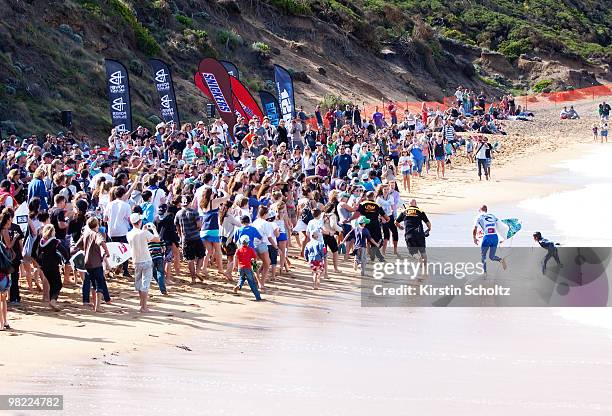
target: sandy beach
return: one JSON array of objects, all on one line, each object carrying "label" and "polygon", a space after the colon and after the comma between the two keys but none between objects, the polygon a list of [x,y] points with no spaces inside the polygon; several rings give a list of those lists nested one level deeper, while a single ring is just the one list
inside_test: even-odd
[{"label": "sandy beach", "polygon": [[[127,384],[125,378],[111,389],[113,377],[124,377],[136,366],[169,358],[169,354],[197,352],[199,359],[193,371],[210,376],[200,386],[213,405],[221,406],[228,414],[261,412],[225,402],[233,388],[243,388],[271,364],[283,369],[274,386],[285,385],[289,393],[282,399],[262,382],[258,397],[277,401],[275,411],[296,400],[308,402],[298,413],[338,414],[325,411],[308,397],[324,397],[340,384],[338,404],[345,404],[343,414],[365,414],[376,409],[367,392],[367,384],[349,379],[362,376],[351,371],[351,361],[360,355],[372,358],[376,350],[334,351],[325,359],[329,339],[339,339],[331,348],[348,348],[351,340],[367,339],[362,347],[382,350],[380,361],[366,359],[370,377],[387,377],[382,368],[393,368],[401,344],[421,352],[407,357],[396,367],[399,372],[380,384],[389,394],[377,395],[377,400],[402,396],[392,407],[398,410],[409,403],[424,413],[434,412],[431,401],[458,402],[457,414],[481,414],[467,411],[479,400],[469,387],[479,376],[474,367],[484,365],[478,387],[502,368],[514,384],[526,384],[520,391],[558,377],[576,377],[573,381],[587,383],[590,376],[609,386],[590,393],[592,401],[576,405],[575,394],[564,387],[552,394],[526,400],[524,395],[503,399],[482,399],[488,414],[505,414],[505,410],[522,406],[526,414],[610,414],[612,403],[594,399],[611,387],[605,376],[612,363],[603,358],[611,340],[602,330],[560,320],[552,310],[431,310],[399,310],[392,319],[384,310],[360,311],[358,284],[350,261],[341,262],[341,274],[330,273],[331,279],[323,282],[321,291],[312,291],[310,273],[303,261],[294,257],[291,277],[284,276],[269,285],[263,304],[254,302],[248,289],[236,297],[220,276],[191,287],[183,275],[179,283],[169,285],[170,296],[164,298],[153,284],[150,315],[137,313],[138,299],[130,283],[118,278],[108,281],[114,303],[97,315],[80,303],[80,287],[64,288],[60,297],[61,312],[50,312],[39,303],[40,293],[24,290],[25,300],[20,308],[8,311],[13,330],[0,334],[7,353],[0,360],[0,368],[9,382],[6,391],[17,393],[36,390],[69,394],[76,388],[70,381],[88,371],[103,371],[107,395]],[[555,165],[603,144],[593,143],[590,127],[596,120],[596,101],[574,102],[581,120],[558,120],[559,107],[539,111],[534,122],[506,122],[508,136],[495,136],[502,146],[493,163],[492,181],[479,181],[474,166],[457,157],[445,180],[436,180],[435,173],[415,182],[412,194],[401,193],[405,202],[413,196],[430,216],[476,209],[479,204],[506,204],[573,188],[571,184],[530,182],[528,178],[552,173]],[[193,362],[189,359],[159,368],[161,360],[129,382],[140,382],[153,368],[175,383],[169,368],[175,365],[183,371]],[[454,399],[450,388],[437,396],[437,379],[446,371],[463,375],[452,378],[457,390]],[[314,368],[321,370],[325,364],[340,375],[325,380],[326,391],[321,391]],[[242,379],[230,362],[252,347],[252,358],[238,361],[248,369]],[[533,360],[549,369],[535,378],[525,378]],[[597,345],[580,345],[578,333],[559,338],[559,334],[569,329],[597,341]],[[304,373],[310,389],[299,390],[288,377]],[[559,353],[545,363],[548,350],[554,348],[560,342]],[[389,337],[394,343],[386,350],[383,341],[371,339],[377,336]],[[399,336],[395,330],[417,317],[419,325],[407,325]],[[426,377],[408,382],[406,376],[415,372]],[[296,354],[311,357],[298,364],[291,358]],[[59,374],[59,392],[53,384],[53,374]],[[123,397],[107,408],[129,403]],[[484,393],[505,386],[492,383]],[[341,395],[353,387],[353,399]],[[79,404],[74,410],[96,410]],[[184,398],[193,389],[187,388],[178,396]],[[367,328],[379,328],[378,334],[365,332]],[[330,357],[337,353],[344,357],[335,362]],[[183,405],[179,404],[166,408],[179,411]],[[536,340],[549,340],[544,344],[530,344]],[[571,353],[587,347],[583,355]],[[152,405],[164,408],[161,402],[152,401]],[[529,340],[518,348],[517,340]],[[209,409],[200,414],[219,414]],[[449,352],[451,344],[461,349]],[[449,332],[432,329],[455,328]]]}]

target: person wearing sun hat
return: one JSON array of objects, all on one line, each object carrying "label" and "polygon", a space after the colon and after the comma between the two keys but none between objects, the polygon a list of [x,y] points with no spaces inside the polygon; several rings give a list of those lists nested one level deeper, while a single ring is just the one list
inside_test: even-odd
[{"label": "person wearing sun hat", "polygon": [[240,291],[246,280],[257,301],[261,301],[261,296],[254,276],[252,262],[257,260],[257,254],[254,249],[250,246],[251,240],[249,236],[245,234],[239,237],[238,241],[239,243],[239,247],[236,251],[235,255],[238,264],[239,278],[238,284],[232,289],[236,295]]},{"label": "person wearing sun hat", "polygon": [[140,313],[148,312],[147,303],[149,287],[153,276],[153,262],[149,250],[148,243],[153,242],[159,242],[159,236],[148,232],[142,227],[142,215],[134,212],[128,217],[133,227],[127,234],[127,239],[132,251],[132,260],[134,268],[135,289],[139,292],[140,308]]}]

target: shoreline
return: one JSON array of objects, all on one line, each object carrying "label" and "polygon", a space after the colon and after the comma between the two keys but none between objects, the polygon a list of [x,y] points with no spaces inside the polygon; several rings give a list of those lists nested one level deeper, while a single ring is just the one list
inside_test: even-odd
[{"label": "shoreline", "polygon": [[[308,307],[312,300],[331,302],[339,291],[358,291],[351,262],[340,262],[341,274],[330,273],[332,280],[323,282],[322,290],[317,293],[311,290],[310,272],[302,261],[293,259],[292,278],[283,278],[272,283],[265,294],[266,302],[256,305],[247,289],[239,296],[232,295],[230,288],[221,277],[201,283],[191,286],[183,279],[183,285],[169,285],[170,297],[160,296],[157,286],[152,286],[151,314],[142,315],[137,312],[138,299],[130,282],[114,279],[109,283],[114,305],[105,307],[105,313],[97,314],[80,304],[80,287],[65,288],[60,296],[63,312],[57,313],[48,311],[39,301],[40,293],[24,290],[24,308],[9,311],[9,320],[15,329],[1,334],[11,355],[0,362],[3,372],[11,378],[21,379],[44,368],[100,362],[112,366],[118,357],[164,347],[183,348],[185,340],[192,339],[197,331],[216,331],[228,327],[246,327],[253,314],[264,316],[278,313],[280,307]],[[532,145],[516,151],[521,160],[514,160],[505,149],[513,150],[514,141],[520,146],[524,141],[520,135],[496,136],[501,141],[505,138],[501,154],[493,163],[492,180],[479,182],[473,167],[461,162],[448,172],[450,179],[440,180],[430,177],[419,180],[411,194],[401,193],[405,203],[414,196],[428,215],[439,215],[476,208],[482,204],[507,203],[573,188],[573,186],[559,183],[549,184],[525,181],[527,177],[547,174],[557,170],[554,166],[589,148],[588,132],[579,132],[583,140],[574,140],[576,136],[568,136],[553,143],[548,140],[532,141]]]}]

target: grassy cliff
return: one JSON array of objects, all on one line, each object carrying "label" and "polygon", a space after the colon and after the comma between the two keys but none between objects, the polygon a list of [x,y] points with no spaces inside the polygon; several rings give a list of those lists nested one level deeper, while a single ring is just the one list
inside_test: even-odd
[{"label": "grassy cliff", "polygon": [[[60,110],[73,110],[75,130],[104,140],[110,124],[104,79],[103,58],[119,59],[129,68],[133,105],[134,123],[152,126],[157,122],[158,102],[146,62],[149,56],[159,57],[169,62],[173,69],[182,120],[203,119],[204,98],[192,84],[193,72],[202,56],[214,56],[236,61],[247,86],[253,90],[271,89],[272,63],[282,63],[296,74],[299,105],[311,106],[329,93],[356,102],[374,102],[382,98],[405,99],[437,99],[452,92],[458,83],[487,91],[492,95],[512,87],[512,81],[501,82],[479,66],[481,50],[497,51],[506,65],[513,66],[522,53],[563,61],[564,65],[580,67],[609,64],[612,56],[611,8],[601,1],[585,0],[472,1],[448,0],[157,0],[60,0],[53,2],[34,0],[0,0],[0,120],[3,133],[27,134],[61,130]],[[523,89],[533,87],[523,82]]]}]

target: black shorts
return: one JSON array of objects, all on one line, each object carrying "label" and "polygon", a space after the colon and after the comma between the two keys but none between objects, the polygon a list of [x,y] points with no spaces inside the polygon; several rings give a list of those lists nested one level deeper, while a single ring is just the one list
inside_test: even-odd
[{"label": "black shorts", "polygon": [[378,242],[383,239],[382,231],[380,223],[376,222],[377,223],[371,222],[370,223],[366,225],[366,227],[370,233],[371,237],[374,241]]},{"label": "black shorts", "polygon": [[205,250],[204,245],[201,239],[196,240],[188,241],[184,243],[183,248],[183,256],[185,260],[190,260],[201,259],[205,257]]},{"label": "black shorts", "polygon": [[413,255],[417,253],[425,254],[426,250],[426,241],[424,233],[410,233],[405,236],[407,246],[410,254]]},{"label": "black shorts", "polygon": [[323,239],[325,244],[329,249],[332,253],[334,253],[338,252],[338,245],[335,236],[331,235],[327,235],[323,234]]},{"label": "black shorts", "polygon": [[271,245],[268,245],[268,252],[270,259],[271,265],[273,266],[277,265],[278,255],[278,249],[277,249]]}]

